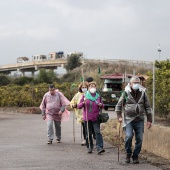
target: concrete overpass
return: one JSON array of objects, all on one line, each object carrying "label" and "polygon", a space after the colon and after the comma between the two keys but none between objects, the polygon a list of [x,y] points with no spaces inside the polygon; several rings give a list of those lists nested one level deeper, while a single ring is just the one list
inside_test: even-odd
[{"label": "concrete overpass", "polygon": [[[26,72],[31,72],[33,77],[35,75],[33,74],[41,68],[50,69],[57,69],[57,67],[65,67],[63,66],[67,63],[67,59],[57,59],[55,60],[51,60],[35,61],[20,63],[12,64],[8,65],[0,66],[0,73],[6,74],[10,74],[13,71],[17,71],[21,72],[24,77],[25,73]],[[105,60],[97,59],[81,59],[81,63],[94,62],[102,63],[106,63],[122,65],[134,67],[142,67],[146,69],[151,69],[153,66],[153,62],[149,61],[132,60],[116,59],[103,59]]]},{"label": "concrete overpass", "polygon": [[39,61],[35,61],[20,63],[12,64],[8,65],[0,66],[0,73],[6,74],[10,74],[13,71],[17,71],[21,72],[24,77],[25,73],[26,72],[31,72],[33,77],[34,75],[34,73],[41,68],[50,69],[57,69],[57,67],[64,67],[64,66],[67,62],[67,60],[65,59],[57,59],[55,60],[47,60]]}]

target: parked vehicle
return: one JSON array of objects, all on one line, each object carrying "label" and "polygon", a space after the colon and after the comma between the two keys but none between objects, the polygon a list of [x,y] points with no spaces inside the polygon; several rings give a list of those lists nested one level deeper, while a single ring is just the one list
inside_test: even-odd
[{"label": "parked vehicle", "polygon": [[[102,99],[102,100],[104,104],[104,109],[107,110],[108,110],[109,107],[115,108],[116,105],[118,101],[125,86],[129,82],[130,78],[134,75],[130,74],[125,74],[127,75],[120,73],[117,73],[113,74],[107,74],[99,78],[104,79],[103,86],[103,87],[100,92]],[[140,78],[141,81],[141,85],[144,85],[144,80],[146,79],[142,76],[140,76],[136,75]]]}]

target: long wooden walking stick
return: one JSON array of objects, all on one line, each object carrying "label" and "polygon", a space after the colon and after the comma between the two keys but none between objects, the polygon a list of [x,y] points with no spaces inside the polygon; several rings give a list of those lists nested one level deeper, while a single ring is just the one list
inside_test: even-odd
[{"label": "long wooden walking stick", "polygon": [[83,134],[82,130],[82,126],[83,126],[81,122],[81,141],[82,139],[82,132]]},{"label": "long wooden walking stick", "polygon": [[75,125],[74,118],[75,120],[75,115],[73,113],[73,132],[74,144],[75,142]]},{"label": "long wooden walking stick", "polygon": [[[75,144],[75,113],[73,113],[73,138]],[[75,100],[74,103],[75,105]]]},{"label": "long wooden walking stick", "polygon": [[120,134],[121,122],[119,122],[119,126],[118,139],[118,163],[119,161],[120,149]]},{"label": "long wooden walking stick", "polygon": [[[85,99],[84,101],[86,112],[86,121],[87,119],[86,123],[87,133],[88,138],[89,150],[90,148],[90,144],[89,135],[90,137],[89,132],[89,124],[87,114],[87,107]],[[83,84],[84,82],[84,75],[83,70],[82,68],[82,72]]]},{"label": "long wooden walking stick", "polygon": [[86,116],[87,122],[86,120],[87,124],[86,122],[87,134],[88,138],[89,150],[90,148],[90,142],[89,135],[90,137],[89,130],[89,124],[87,114],[87,108],[86,101],[84,101],[85,103],[86,112]]},{"label": "long wooden walking stick", "polygon": [[[121,121],[119,121],[119,126],[118,139],[118,163],[119,161],[120,147],[120,133],[121,125]],[[125,96],[123,91],[122,98],[123,98],[122,101],[122,106],[121,111],[123,116],[123,110],[124,102],[124,98]]]}]

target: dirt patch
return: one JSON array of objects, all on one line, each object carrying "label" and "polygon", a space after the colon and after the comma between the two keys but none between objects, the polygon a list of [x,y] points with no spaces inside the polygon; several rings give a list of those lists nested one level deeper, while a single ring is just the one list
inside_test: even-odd
[{"label": "dirt patch", "polygon": [[39,108],[40,107],[0,107],[0,113],[9,112],[18,113],[33,114],[40,114],[41,112]]},{"label": "dirt patch", "polygon": [[164,126],[170,126],[170,118],[168,117],[169,118],[165,118],[155,117],[155,122],[153,123],[158,124]]},{"label": "dirt patch", "polygon": [[162,157],[160,157],[156,155],[149,153],[146,151],[141,151],[141,155],[140,153],[141,158],[146,160],[147,162],[151,163],[151,164],[161,168],[164,170],[170,170],[170,160],[166,159]]}]

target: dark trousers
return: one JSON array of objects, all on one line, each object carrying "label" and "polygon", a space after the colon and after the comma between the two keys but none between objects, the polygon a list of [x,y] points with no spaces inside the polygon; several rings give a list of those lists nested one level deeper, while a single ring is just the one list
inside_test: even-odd
[{"label": "dark trousers", "polygon": [[86,140],[86,134],[85,127],[85,123],[83,122],[81,123],[82,127],[83,139]]},{"label": "dark trousers", "polygon": [[85,123],[86,140],[87,149],[88,148],[92,148],[93,150],[93,140],[92,135],[93,129],[94,127],[94,131],[96,136],[96,144],[97,150],[101,150],[99,149],[103,148],[103,138],[100,132],[100,122],[99,124],[96,120],[95,122],[90,121],[86,122],[88,121],[83,122]]}]

